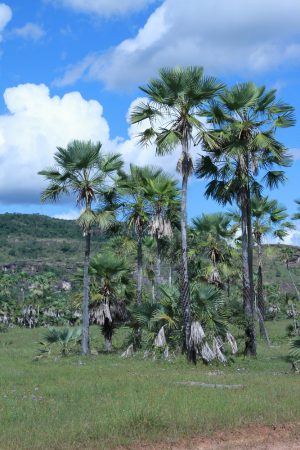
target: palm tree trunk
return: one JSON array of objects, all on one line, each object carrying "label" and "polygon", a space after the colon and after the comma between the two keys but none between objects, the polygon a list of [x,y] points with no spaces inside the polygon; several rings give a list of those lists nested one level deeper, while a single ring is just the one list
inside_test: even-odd
[{"label": "palm tree trunk", "polygon": [[263,273],[262,268],[263,264],[262,259],[262,246],[261,235],[256,235],[257,253],[258,266],[257,293],[257,313],[259,322],[260,336],[265,339],[268,345],[270,346],[270,341],[264,320],[265,320],[265,304],[263,288]]},{"label": "palm tree trunk", "polygon": [[137,304],[141,306],[142,300],[142,294],[143,274],[143,264],[142,243],[142,236],[138,235],[137,252]]},{"label": "palm tree trunk", "polygon": [[257,288],[257,301],[258,307],[261,313],[263,320],[265,319],[265,305],[263,287],[263,279],[262,264],[263,266],[262,257],[262,246],[261,237],[259,234],[256,238],[257,248],[258,271]]},{"label": "palm tree trunk", "polygon": [[89,272],[90,254],[90,250],[91,234],[90,230],[87,230],[85,238],[85,246],[84,267],[83,290],[82,316],[82,352],[84,355],[88,354],[90,350],[89,335]]},{"label": "palm tree trunk", "polygon": [[241,199],[241,217],[242,239],[242,259],[243,281],[243,307],[246,321],[245,332],[245,348],[244,353],[249,356],[256,356],[256,334],[253,310],[252,306],[253,302],[253,298],[251,290],[250,271],[249,249],[248,228],[248,218],[247,197],[247,193],[244,192]]},{"label": "palm tree trunk", "polygon": [[187,357],[189,361],[196,362],[196,352],[190,341],[191,331],[191,320],[190,297],[189,285],[188,268],[187,243],[187,195],[188,173],[188,167],[183,167],[182,172],[182,185],[181,208],[181,242],[182,246],[181,251],[181,288],[181,300],[184,325],[184,332],[185,338],[184,347],[187,353]]},{"label": "palm tree trunk", "polygon": [[157,235],[156,236],[157,253],[156,266],[156,272],[155,277],[156,291],[155,295],[157,300],[159,297],[159,287],[161,283],[161,242]]},{"label": "palm tree trunk", "polygon": [[102,327],[102,331],[104,338],[105,351],[110,352],[112,351],[112,343],[113,327],[111,322],[106,318]]},{"label": "palm tree trunk", "polygon": [[169,264],[169,273],[168,282],[170,288],[172,285],[172,266],[173,265]]}]

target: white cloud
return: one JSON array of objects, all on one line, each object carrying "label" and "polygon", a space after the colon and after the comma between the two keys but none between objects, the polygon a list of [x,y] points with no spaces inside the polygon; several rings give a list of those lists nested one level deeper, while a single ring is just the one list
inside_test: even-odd
[{"label": "white cloud", "polygon": [[291,230],[284,240],[284,244],[289,245],[291,245],[300,246],[300,228],[299,221],[298,223],[295,230]]},{"label": "white cloud", "polygon": [[184,2],[176,0],[165,0],[150,16],[145,24],[133,39],[127,39],[104,55],[94,55],[87,64],[77,71],[77,77],[69,77],[79,66],[67,70],[64,80],[66,85],[69,78],[71,83],[83,76],[101,80],[110,88],[118,88],[143,82],[150,76],[156,74],[158,68],[163,66],[186,65],[196,64],[203,65],[208,72],[219,74],[225,71],[257,71],[268,70],[287,61],[300,62],[299,20],[300,12],[300,2],[296,0],[288,0],[281,2],[270,0],[211,0],[203,3],[198,0],[188,0]]},{"label": "white cloud", "polygon": [[0,3],[0,42],[2,39],[2,35],[1,35],[4,29],[12,18],[12,12],[11,8],[7,5],[3,3]]},{"label": "white cloud", "polygon": [[[175,172],[176,161],[180,152],[160,158],[155,156],[155,150],[153,146],[143,149],[138,145],[136,134],[143,129],[136,125],[130,125],[128,139],[111,139],[109,133],[109,126],[103,115],[103,109],[100,103],[94,100],[86,101],[77,91],[66,94],[62,97],[57,96],[51,97],[48,87],[44,85],[25,84],[5,90],[4,100],[8,110],[7,114],[0,115],[0,203],[32,203],[39,202],[40,191],[45,187],[45,183],[37,172],[46,167],[53,165],[53,155],[57,146],[64,146],[74,139],[101,141],[105,152],[115,151],[122,154],[127,168],[130,163],[141,165],[151,164],[161,166],[167,171]],[[74,215],[73,210],[66,213],[69,217]]]},{"label": "white cloud", "polygon": [[80,213],[78,210],[72,209],[63,213],[57,214],[53,216],[54,218],[68,220],[74,220],[78,219]]},{"label": "white cloud", "polygon": [[47,0],[53,2],[54,4],[69,7],[76,11],[91,14],[96,14],[100,16],[108,17],[114,15],[119,15],[142,10],[147,6],[157,0]]},{"label": "white cloud", "polygon": [[23,202],[38,201],[40,191],[44,185],[41,178],[36,172],[53,163],[53,154],[58,146],[64,146],[73,139],[82,139],[107,142],[109,138],[109,127],[102,114],[102,106],[96,101],[85,101],[77,91],[65,95],[61,98],[57,96],[51,98],[48,88],[44,85],[25,84],[13,88],[5,89],[4,98],[9,113],[0,116],[0,199],[4,202],[14,201],[19,203]]},{"label": "white cloud", "polygon": [[12,29],[12,34],[16,36],[24,39],[37,41],[42,38],[45,34],[45,32],[41,26],[30,22],[28,22],[23,27]]}]

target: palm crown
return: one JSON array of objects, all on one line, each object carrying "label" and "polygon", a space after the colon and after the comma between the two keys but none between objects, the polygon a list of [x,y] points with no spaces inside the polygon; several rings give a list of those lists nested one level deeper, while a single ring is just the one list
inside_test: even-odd
[{"label": "palm crown", "polygon": [[55,201],[63,194],[76,196],[77,204],[84,207],[83,211],[79,218],[79,223],[85,229],[96,223],[101,226],[105,226],[105,222],[109,220],[109,213],[100,215],[93,212],[91,208],[92,204],[105,188],[105,184],[119,172],[123,165],[120,155],[114,154],[104,155],[101,151],[101,145],[99,142],[95,144],[90,141],[86,142],[75,140],[68,145],[66,149],[58,147],[54,157],[56,163],[56,167],[44,170],[39,172],[49,182],[49,186],[44,190],[41,197],[43,201]]},{"label": "palm crown", "polygon": [[212,103],[210,108],[203,112],[206,116],[209,124],[214,127],[204,135],[204,144],[206,155],[198,159],[196,172],[199,177],[213,178],[207,185],[206,194],[223,203],[231,202],[233,199],[238,200],[241,187],[248,187],[255,194],[259,196],[262,187],[256,178],[261,168],[265,173],[263,180],[269,188],[277,187],[280,182],[286,181],[282,170],[271,170],[274,165],[288,166],[291,160],[284,145],[275,139],[275,132],[277,128],[283,128],[293,126],[295,122],[293,111],[293,107],[276,101],[276,90],[266,91],[265,86],[257,87],[252,83],[236,84],[233,88],[224,90],[219,96],[219,100]]}]

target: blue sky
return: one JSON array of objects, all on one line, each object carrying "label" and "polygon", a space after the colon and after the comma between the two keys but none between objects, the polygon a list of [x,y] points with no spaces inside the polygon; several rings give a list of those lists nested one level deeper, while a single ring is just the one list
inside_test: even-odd
[{"label": "blue sky", "polygon": [[[55,205],[40,205],[39,194],[44,185],[36,171],[51,164],[56,145],[64,146],[73,138],[100,140],[106,149],[122,152],[126,163],[158,164],[174,174],[176,156],[156,159],[154,149],[142,150],[137,147],[135,136],[137,129],[129,126],[126,117],[131,104],[141,95],[137,87],[156,74],[158,67],[180,65],[203,65],[207,73],[217,76],[228,84],[249,80],[278,89],[278,96],[295,107],[297,117],[300,104],[300,24],[300,4],[298,0],[287,0],[279,3],[272,0],[209,0],[99,0],[0,0],[0,212],[36,212],[65,217],[73,217],[76,213],[72,204],[67,202]],[[299,179],[300,160],[299,123],[292,129],[284,130],[278,135],[295,156],[294,165],[287,170],[288,183],[271,194],[288,207],[290,213],[295,212],[294,198],[300,197]],[[190,184],[189,217],[221,209],[215,202],[203,199],[204,183],[193,179]],[[300,239],[300,231],[289,238],[294,242]]]}]

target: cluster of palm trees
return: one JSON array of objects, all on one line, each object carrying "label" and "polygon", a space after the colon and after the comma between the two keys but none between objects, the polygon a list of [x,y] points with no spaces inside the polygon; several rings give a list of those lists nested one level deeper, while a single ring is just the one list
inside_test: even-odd
[{"label": "cluster of palm trees", "polygon": [[[263,188],[273,189],[286,180],[282,168],[292,164],[286,147],[276,139],[276,129],[294,126],[294,107],[276,100],[276,90],[269,91],[252,83],[241,83],[229,88],[214,78],[205,76],[201,67],[160,69],[158,78],[152,79],[141,89],[147,98],[133,108],[130,118],[133,124],[143,123],[143,127],[138,136],[141,145],[154,144],[158,155],[169,153],[180,147],[181,154],[176,166],[181,179],[181,190],[176,181],[157,168],[131,166],[128,172],[124,171],[121,155],[103,153],[100,143],[73,141],[66,149],[58,148],[55,157],[56,167],[40,172],[50,183],[42,195],[42,201],[55,200],[66,193],[74,196],[83,209],[78,221],[83,230],[86,243],[83,276],[83,329],[82,352],[89,353],[89,331],[90,244],[92,227],[96,227],[102,231],[121,227],[124,235],[118,243],[125,256],[126,235],[135,236],[137,254],[136,258],[137,306],[143,302],[143,245],[146,235],[153,236],[156,248],[156,258],[154,270],[155,300],[159,301],[161,278],[162,249],[167,246],[174,261],[180,249],[180,298],[184,336],[183,348],[189,360],[195,361],[197,352],[191,335],[192,315],[190,296],[190,270],[194,278],[193,252],[188,247],[188,241],[204,247],[211,265],[207,269],[207,281],[223,288],[226,280],[228,290],[235,268],[234,261],[239,259],[228,242],[240,234],[242,270],[243,306],[245,321],[245,354],[256,356],[255,322],[257,313],[253,269],[253,246],[255,240],[259,261],[257,293],[260,317],[264,317],[262,269],[262,235],[272,232],[281,239],[290,227],[285,210],[276,203],[263,196]],[[195,219],[190,232],[187,219],[187,202],[188,180],[192,175],[207,180],[205,195],[214,199],[222,205],[235,204],[238,209],[227,216],[223,214]],[[180,234],[180,245],[171,246],[178,243],[176,229]],[[195,159],[191,153],[194,147],[198,152]]]}]

